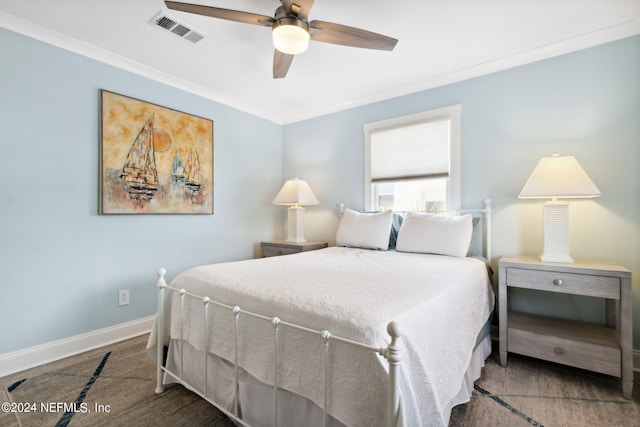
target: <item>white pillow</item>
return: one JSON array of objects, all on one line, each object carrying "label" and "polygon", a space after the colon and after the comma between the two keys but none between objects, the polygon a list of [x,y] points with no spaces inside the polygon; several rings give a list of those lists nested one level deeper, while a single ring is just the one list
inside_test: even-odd
[{"label": "white pillow", "polygon": [[392,221],[392,211],[388,211],[377,213],[361,213],[349,209],[345,209],[337,230],[336,245],[341,246],[387,250],[389,245],[389,239]]},{"label": "white pillow", "polygon": [[428,253],[462,257],[466,256],[470,245],[473,228],[471,215],[455,216],[448,217],[441,215],[408,212],[405,216],[398,236],[396,250],[402,252]]}]

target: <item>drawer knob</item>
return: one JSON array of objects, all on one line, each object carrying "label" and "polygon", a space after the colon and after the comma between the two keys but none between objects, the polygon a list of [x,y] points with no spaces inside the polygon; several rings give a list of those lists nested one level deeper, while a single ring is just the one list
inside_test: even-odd
[{"label": "drawer knob", "polygon": [[565,349],[561,347],[555,347],[554,350],[555,354],[559,355],[563,355],[565,353]]},{"label": "drawer knob", "polygon": [[554,279],[553,282],[554,285],[559,286],[563,285],[563,280],[561,279]]}]

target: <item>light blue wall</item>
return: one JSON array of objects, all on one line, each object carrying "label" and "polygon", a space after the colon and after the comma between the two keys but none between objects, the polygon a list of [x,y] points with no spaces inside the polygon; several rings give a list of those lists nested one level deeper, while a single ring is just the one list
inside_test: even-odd
[{"label": "light blue wall", "polygon": [[[494,200],[494,265],[502,254],[538,254],[542,248],[540,203],[518,200],[517,195],[539,157],[556,152],[575,155],[604,194],[599,199],[571,202],[573,257],[619,262],[634,272],[634,348],[640,348],[640,52],[640,36],[470,80],[286,126],[279,125],[0,28],[0,159],[0,261],[1,271],[0,324],[7,325],[0,334],[0,354],[84,333],[151,315],[155,307],[154,272],[160,265],[169,269],[169,277],[192,265],[255,257],[259,240],[281,238],[285,212],[270,203],[285,179],[297,177],[308,181],[322,204],[306,208],[306,239],[334,241],[339,203],[355,208],[363,208],[363,124],[453,104],[462,104],[462,206],[477,208],[488,195]],[[99,156],[99,92],[102,88],[214,120],[215,158],[215,214],[211,216],[98,216]],[[571,318],[570,301],[542,299],[529,295],[516,295],[515,304],[532,311],[554,311]],[[600,304],[577,299],[578,316],[596,320],[602,315]],[[118,289],[131,289],[131,306],[117,308]]]},{"label": "light blue wall", "polygon": [[[572,255],[578,259],[592,259],[619,263],[633,271],[634,347],[640,349],[640,37],[636,36],[612,43],[469,80],[285,126],[284,131],[284,179],[295,177],[307,180],[322,204],[307,208],[306,239],[335,241],[339,202],[355,209],[363,209],[363,124],[455,104],[462,104],[461,166],[463,208],[480,208],[485,197],[491,197],[494,206],[493,265],[503,255],[538,255],[542,249],[541,202],[520,200],[516,197],[538,160],[555,152],[575,156],[602,192],[601,198],[571,202],[571,227]],[[603,319],[603,307],[600,301],[576,297],[551,297],[547,294],[533,295],[514,292],[514,308],[595,321]]]},{"label": "light blue wall", "polygon": [[[253,257],[259,240],[272,239],[282,232],[281,209],[270,203],[282,184],[282,127],[256,117],[0,28],[0,230],[0,354],[18,350],[152,315],[155,310],[155,270],[161,266],[167,267],[169,280],[180,270],[200,264]],[[99,164],[99,89],[105,89],[214,120],[214,216],[98,216]],[[116,305],[118,289],[130,289],[131,305],[120,308]]]}]

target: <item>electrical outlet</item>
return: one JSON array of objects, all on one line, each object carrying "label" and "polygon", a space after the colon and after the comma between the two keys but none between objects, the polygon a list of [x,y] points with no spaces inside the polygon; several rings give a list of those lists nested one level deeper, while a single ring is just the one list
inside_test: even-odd
[{"label": "electrical outlet", "polygon": [[120,290],[118,293],[118,306],[123,306],[128,305],[130,301],[129,298],[129,291],[128,289],[126,290]]}]

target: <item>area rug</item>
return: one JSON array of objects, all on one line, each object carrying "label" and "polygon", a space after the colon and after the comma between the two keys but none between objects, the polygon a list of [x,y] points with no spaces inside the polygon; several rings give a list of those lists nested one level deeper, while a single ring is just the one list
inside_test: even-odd
[{"label": "area rug", "polygon": [[[131,426],[201,426],[230,427],[234,425],[220,412],[201,398],[179,385],[168,386],[163,394],[155,394],[155,366],[145,351],[147,336],[142,336],[0,379],[0,403],[13,405],[0,411],[0,427]],[[619,379],[510,354],[507,367],[503,368],[496,361],[498,355],[494,354],[487,360],[469,403],[453,408],[449,427],[528,426],[640,426],[640,417],[633,402],[622,398]],[[638,393],[634,393],[636,405]]]},{"label": "area rug", "polygon": [[509,354],[507,367],[500,367],[495,352],[487,361],[481,377],[477,382],[470,403],[453,408],[449,426],[503,426],[507,427],[526,426],[640,426],[640,416],[633,402],[622,398],[621,379],[525,357]]},{"label": "area rug", "polygon": [[0,416],[0,426],[42,427],[91,426],[234,426],[227,418],[206,401],[179,385],[169,386],[163,394],[155,394],[155,365],[145,352],[146,337],[142,337],[83,355],[75,356],[68,361],[63,361],[35,371],[35,376],[28,371],[20,375],[4,378],[2,384],[4,395],[0,397],[0,402],[8,402],[13,406],[9,412],[3,410]]}]

